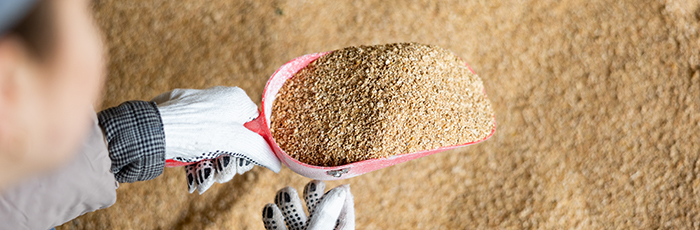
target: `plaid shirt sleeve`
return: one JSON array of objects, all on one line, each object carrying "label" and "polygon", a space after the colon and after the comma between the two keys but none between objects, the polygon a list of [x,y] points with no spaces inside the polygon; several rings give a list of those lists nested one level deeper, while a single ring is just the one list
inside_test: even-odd
[{"label": "plaid shirt sleeve", "polygon": [[163,126],[159,111],[154,102],[138,101],[127,101],[118,106],[107,109],[98,113],[99,124],[102,128],[105,134],[110,158],[112,162],[111,167],[111,172],[115,174],[117,181],[121,183],[127,182],[128,183],[153,179],[161,174],[165,165],[165,138]]}]

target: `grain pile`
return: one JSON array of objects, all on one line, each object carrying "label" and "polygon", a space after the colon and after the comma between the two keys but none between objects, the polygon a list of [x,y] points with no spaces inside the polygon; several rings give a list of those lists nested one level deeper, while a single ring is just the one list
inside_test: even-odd
[{"label": "grain pile", "polygon": [[364,160],[380,158],[472,142],[483,139],[491,133],[494,127],[491,105],[485,95],[481,79],[470,71],[464,62],[450,52],[439,47],[412,43],[351,47],[335,51],[319,58],[295,74],[280,90],[274,103],[271,121],[272,133],[280,147],[297,160],[313,165],[326,166],[337,166]]}]

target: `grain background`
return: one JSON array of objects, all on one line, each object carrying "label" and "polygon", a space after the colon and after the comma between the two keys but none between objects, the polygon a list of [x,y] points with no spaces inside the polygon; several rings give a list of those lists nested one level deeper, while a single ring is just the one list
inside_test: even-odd
[{"label": "grain background", "polygon": [[[700,2],[693,0],[603,0],[441,1],[366,0],[351,1],[125,0],[95,0],[95,17],[105,36],[110,59],[103,108],[134,99],[146,100],[174,88],[204,88],[217,85],[240,86],[259,104],[265,81],[278,67],[296,56],[351,46],[403,42],[414,42],[439,45],[465,59],[483,80],[499,125],[494,136],[484,143],[415,160],[347,180],[329,182],[329,187],[349,182],[355,197],[357,229],[700,229],[700,129]],[[272,201],[276,190],[288,184],[300,190],[307,180],[285,168],[278,174],[258,167],[226,184],[216,184],[202,196],[187,194],[183,168],[169,168],[155,180],[120,185],[116,205],[70,221],[57,229],[263,229],[260,214],[264,204]]]}]

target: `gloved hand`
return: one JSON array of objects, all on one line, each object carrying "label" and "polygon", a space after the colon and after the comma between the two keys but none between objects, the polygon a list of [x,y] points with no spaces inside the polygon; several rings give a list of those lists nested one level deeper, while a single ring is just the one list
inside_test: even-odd
[{"label": "gloved hand", "polygon": [[284,230],[288,229],[297,230],[319,230],[338,229],[342,230],[355,229],[355,221],[353,196],[350,191],[349,185],[342,185],[330,190],[324,195],[325,185],[322,181],[314,180],[306,185],[304,191],[304,198],[306,202],[306,206],[310,215],[308,218],[304,211],[296,190],[290,187],[286,187],[278,191],[275,200],[275,204],[266,204],[262,212],[264,225],[267,230]]},{"label": "gloved hand", "polygon": [[182,165],[189,164],[185,168],[188,187],[191,194],[196,188],[201,195],[206,190],[215,182],[223,183],[232,179],[236,173],[242,174],[251,169],[255,165],[263,166],[275,172],[279,172],[281,166],[278,160],[263,137],[244,127],[245,123],[254,119],[258,116],[258,110],[256,104],[252,102],[243,90],[237,87],[224,87],[220,86],[202,90],[188,89],[177,89],[157,96],[152,101],[156,103],[162,119],[165,138],[165,150],[166,166],[174,166],[172,162]]}]

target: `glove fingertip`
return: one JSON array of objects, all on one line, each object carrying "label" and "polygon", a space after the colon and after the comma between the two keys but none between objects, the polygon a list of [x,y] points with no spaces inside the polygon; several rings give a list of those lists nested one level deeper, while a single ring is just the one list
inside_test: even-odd
[{"label": "glove fingertip", "polygon": [[212,162],[208,160],[204,160],[199,162],[196,167],[195,172],[198,185],[197,186],[197,190],[200,195],[210,188],[213,184],[215,180],[214,178],[215,173],[215,169],[213,166]]},{"label": "glove fingertip", "polygon": [[305,226],[308,218],[306,214],[303,210],[302,204],[300,200],[297,191],[293,188],[288,186],[279,190],[275,198],[275,202],[282,212],[288,228],[295,229],[299,229],[298,226]]},{"label": "glove fingertip", "polygon": [[216,176],[216,182],[221,183],[226,183],[233,179],[235,175],[235,173],[218,173]]},{"label": "glove fingertip", "polygon": [[347,196],[348,192],[344,187],[339,186],[335,188],[330,190],[323,196],[323,200],[329,203],[336,203],[332,200],[342,200],[344,201]]},{"label": "glove fingertip", "polygon": [[269,203],[264,206],[262,213],[262,219],[266,230],[280,230],[282,229],[287,230],[284,218],[280,209],[276,204]]},{"label": "glove fingertip", "polygon": [[238,165],[236,165],[237,169],[237,173],[241,175],[250,170],[254,167],[254,165],[251,161],[241,158],[237,158],[236,162],[234,162]]},{"label": "glove fingertip", "polygon": [[200,195],[202,194],[210,188],[213,184],[214,180],[213,179],[209,181],[205,181],[205,183],[200,184],[197,186],[197,190]]},{"label": "glove fingertip", "polygon": [[191,194],[192,193],[196,190],[196,177],[195,172],[196,174],[195,167],[192,165],[188,165],[184,167],[186,175],[187,184],[188,188],[188,192]]},{"label": "glove fingertip", "polygon": [[325,184],[323,181],[317,180],[312,180],[304,187],[303,196],[306,203],[307,209],[309,213],[313,213],[316,205],[323,195],[325,190]]},{"label": "glove fingertip", "polygon": [[217,172],[215,178],[218,183],[225,183],[229,181],[234,177],[237,172],[237,160],[233,157],[228,155],[224,155],[217,158],[214,162],[215,167]]},{"label": "glove fingertip", "polygon": [[338,218],[337,224],[335,229],[340,230],[346,230],[355,229],[355,220],[354,203],[354,199],[353,195],[350,191],[350,187],[348,183],[344,185],[338,186],[339,187],[346,191],[346,197],[340,214]]},{"label": "glove fingertip", "polygon": [[342,184],[344,185],[340,185],[335,188],[339,188],[345,190],[347,194],[352,195],[351,193],[350,186],[349,184]]}]

